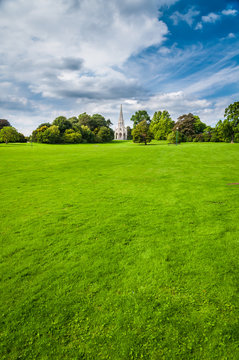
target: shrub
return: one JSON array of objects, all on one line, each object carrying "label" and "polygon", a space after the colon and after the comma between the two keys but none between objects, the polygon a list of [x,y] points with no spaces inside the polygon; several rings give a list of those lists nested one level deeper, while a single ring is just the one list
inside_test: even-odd
[{"label": "shrub", "polygon": [[[172,132],[168,134],[167,138],[167,142],[170,143],[176,143],[176,132],[172,131]],[[182,142],[183,137],[182,136],[182,135],[179,131],[178,134],[178,143]]]}]

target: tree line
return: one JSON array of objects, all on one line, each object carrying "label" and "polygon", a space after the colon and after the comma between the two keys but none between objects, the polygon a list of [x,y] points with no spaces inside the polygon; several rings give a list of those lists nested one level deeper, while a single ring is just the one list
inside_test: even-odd
[{"label": "tree line", "polygon": [[39,125],[37,129],[33,131],[31,138],[32,142],[56,144],[60,143],[70,144],[83,143],[100,143],[112,141],[114,137],[114,131],[110,127],[112,124],[110,120],[106,120],[103,116],[99,114],[95,114],[91,116],[86,113],[82,113],[77,117],[72,117],[68,119],[66,117],[62,116],[57,117],[52,123],[43,123]]},{"label": "tree line", "polygon": [[134,142],[148,144],[152,139],[161,140],[168,140],[169,143],[176,143],[176,137],[179,142],[239,142],[239,102],[232,103],[225,109],[224,120],[219,120],[215,127],[209,126],[202,122],[198,116],[191,113],[182,115],[174,122],[167,110],[155,112],[151,121],[147,111],[143,110],[138,111],[130,118],[133,123],[133,128],[131,135]]}]

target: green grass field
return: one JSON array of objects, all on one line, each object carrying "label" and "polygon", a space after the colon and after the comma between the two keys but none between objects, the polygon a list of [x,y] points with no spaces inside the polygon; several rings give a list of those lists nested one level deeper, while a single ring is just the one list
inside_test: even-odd
[{"label": "green grass field", "polygon": [[126,142],[107,144],[63,145],[0,144],[0,196],[1,210],[0,233],[2,242],[1,261],[1,359],[126,359],[148,359],[153,360],[170,359],[239,359],[239,186],[228,183],[239,183],[239,144],[186,143],[176,147],[160,143],[145,146]]}]

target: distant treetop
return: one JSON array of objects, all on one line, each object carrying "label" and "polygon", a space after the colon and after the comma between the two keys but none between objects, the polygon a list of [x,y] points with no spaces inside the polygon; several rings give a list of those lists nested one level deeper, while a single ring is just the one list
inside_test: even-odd
[{"label": "distant treetop", "polygon": [[4,119],[0,119],[0,130],[5,126],[11,126],[11,125],[8,120]]}]

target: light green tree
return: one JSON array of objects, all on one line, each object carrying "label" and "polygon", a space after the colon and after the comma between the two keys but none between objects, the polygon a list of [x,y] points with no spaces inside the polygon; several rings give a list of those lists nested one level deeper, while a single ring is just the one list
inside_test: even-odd
[{"label": "light green tree", "polygon": [[153,134],[155,139],[158,140],[164,140],[166,139],[168,134],[171,132],[174,125],[174,121],[172,120],[168,111],[164,110],[163,112],[159,111],[154,113],[154,115],[150,124],[150,129]]},{"label": "light green tree", "polygon": [[65,131],[63,135],[63,141],[66,143],[78,143],[82,142],[82,134],[79,132],[77,132],[72,129],[69,129],[65,130]]},{"label": "light green tree", "polygon": [[61,138],[60,131],[57,125],[52,125],[43,132],[42,137],[42,142],[47,143],[53,144],[55,143],[59,143],[61,142]]},{"label": "light green tree", "polygon": [[19,138],[19,135],[16,129],[10,126],[4,126],[0,131],[0,142],[5,142],[6,144],[10,142],[17,142]]}]

